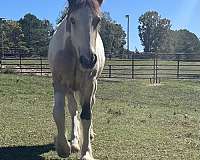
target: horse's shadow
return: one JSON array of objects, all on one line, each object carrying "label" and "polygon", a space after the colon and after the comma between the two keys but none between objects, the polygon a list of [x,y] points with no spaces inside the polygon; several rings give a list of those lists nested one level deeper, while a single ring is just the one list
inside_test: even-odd
[{"label": "horse's shadow", "polygon": [[48,152],[55,149],[53,144],[45,144],[47,145],[31,146],[23,146],[5,147],[0,147],[0,160],[40,160],[45,159],[40,156],[40,155],[44,153]]}]

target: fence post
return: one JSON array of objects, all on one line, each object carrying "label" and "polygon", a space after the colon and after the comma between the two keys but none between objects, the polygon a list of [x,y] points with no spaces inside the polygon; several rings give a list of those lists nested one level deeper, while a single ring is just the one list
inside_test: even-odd
[{"label": "fence post", "polygon": [[20,72],[22,75],[22,57],[20,52],[19,56],[20,60]]},{"label": "fence post", "polygon": [[154,55],[154,66],[153,71],[154,69],[153,78],[153,83],[158,83],[159,82],[160,84],[160,79],[158,77],[158,57],[157,53],[153,53]]},{"label": "fence post", "polygon": [[112,68],[111,64],[110,66],[109,64],[109,78],[113,77],[112,76],[111,74],[113,74],[111,72]]},{"label": "fence post", "polygon": [[112,54],[110,52],[109,54],[109,60],[113,59],[112,58]]},{"label": "fence post", "polygon": [[153,83],[155,83],[155,81],[156,75],[155,77],[156,71],[155,72],[156,68],[156,62],[155,53],[153,53],[154,55],[153,56],[154,60],[153,73]]},{"label": "fence post", "polygon": [[134,72],[135,68],[134,70],[135,62],[135,53],[132,53],[132,79],[136,78],[134,76]]},{"label": "fence post", "polygon": [[42,56],[40,54],[40,59],[41,71],[41,75],[42,77],[43,68],[42,64],[43,66],[42,61]]},{"label": "fence post", "polygon": [[178,54],[177,63],[177,79],[179,79],[180,67],[180,58]]},{"label": "fence post", "polygon": [[158,56],[156,52],[155,56],[156,68],[156,83],[158,83]]}]

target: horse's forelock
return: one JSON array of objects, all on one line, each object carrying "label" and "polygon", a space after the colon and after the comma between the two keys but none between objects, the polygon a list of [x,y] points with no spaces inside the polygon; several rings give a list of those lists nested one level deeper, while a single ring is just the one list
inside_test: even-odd
[{"label": "horse's forelock", "polygon": [[98,14],[99,14],[100,10],[100,5],[101,5],[98,0],[68,0],[69,6],[69,12],[71,12],[82,7],[87,6],[88,6],[92,9]]}]

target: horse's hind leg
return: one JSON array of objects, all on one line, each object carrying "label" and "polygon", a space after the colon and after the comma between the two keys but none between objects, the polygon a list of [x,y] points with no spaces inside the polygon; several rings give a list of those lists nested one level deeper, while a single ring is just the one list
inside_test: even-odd
[{"label": "horse's hind leg", "polygon": [[68,108],[71,115],[72,122],[72,126],[71,139],[72,140],[71,143],[71,148],[72,152],[79,152],[80,150],[80,144],[79,146],[80,138],[79,140],[80,132],[80,123],[78,119],[78,112],[77,103],[75,97],[75,93],[72,91],[67,94],[68,102]]},{"label": "horse's hind leg", "polygon": [[59,156],[64,158],[69,157],[69,156],[71,152],[70,144],[68,142],[67,138],[65,134],[65,108],[64,110],[65,104],[65,94],[62,90],[58,90],[54,88],[54,98],[55,102],[53,112],[53,116],[57,127],[58,133],[57,138],[56,136],[55,142],[56,150]]}]

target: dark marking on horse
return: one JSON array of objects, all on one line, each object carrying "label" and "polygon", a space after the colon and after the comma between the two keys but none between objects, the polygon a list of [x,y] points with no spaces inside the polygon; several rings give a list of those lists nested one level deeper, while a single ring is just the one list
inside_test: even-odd
[{"label": "dark marking on horse", "polygon": [[89,104],[85,103],[82,107],[82,111],[80,116],[82,120],[91,120],[91,109]]}]

